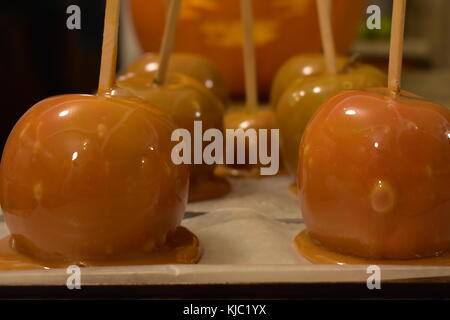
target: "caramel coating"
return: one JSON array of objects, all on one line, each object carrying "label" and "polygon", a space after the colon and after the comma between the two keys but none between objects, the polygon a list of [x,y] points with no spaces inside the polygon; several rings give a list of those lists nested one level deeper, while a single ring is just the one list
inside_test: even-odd
[{"label": "caramel coating", "polygon": [[299,150],[298,179],[300,204],[308,232],[312,239],[329,249],[342,253],[370,259],[412,259],[436,256],[450,249],[450,111],[439,105],[422,99],[407,92],[394,96],[385,89],[365,91],[350,91],[342,92],[326,102],[317,112],[308,125]]},{"label": "caramel coating", "polygon": [[[206,58],[196,54],[180,53],[175,53],[170,57],[170,61],[168,71],[185,75],[197,80],[204,88],[216,95],[226,107],[228,103],[228,90],[225,81],[220,72],[215,64]],[[125,74],[129,73],[142,75],[143,74],[154,76],[159,67],[159,56],[151,53],[146,53],[131,64],[126,70]]]},{"label": "caramel coating", "polygon": [[[301,55],[295,56],[286,61],[278,70],[272,83],[270,96],[271,106],[275,108],[286,89],[290,86],[292,82],[301,77],[307,77],[317,75],[324,74],[326,70],[324,58],[322,54],[308,54],[306,55]],[[337,57],[337,62],[338,70],[341,70],[349,60],[345,57]]]},{"label": "caramel coating", "polygon": [[39,260],[80,264],[86,260],[102,260],[115,259],[133,252],[148,253],[165,244],[166,240],[176,229],[183,218],[187,196],[189,171],[187,165],[175,166],[171,160],[171,150],[174,144],[170,141],[171,133],[176,127],[169,115],[158,109],[137,99],[133,100],[91,95],[62,95],[43,100],[35,105],[21,118],[12,131],[5,147],[0,169],[0,201],[7,224],[13,236],[13,244],[16,250]]},{"label": "caramel coating", "polygon": [[305,128],[315,111],[329,98],[343,90],[385,86],[387,81],[385,74],[376,68],[369,65],[358,64],[346,73],[335,75],[329,75],[327,74],[308,77],[297,78],[285,92],[279,102],[275,112],[280,129],[281,143],[281,149],[285,166],[291,176],[295,177],[297,168],[298,156],[298,150]]},{"label": "caramel coating", "polygon": [[[212,128],[222,130],[223,126],[224,107],[222,103],[211,93],[206,90],[194,80],[184,75],[170,72],[167,76],[166,83],[162,86],[156,85],[148,75],[136,74],[130,73],[118,78],[117,85],[121,88],[169,112],[172,116],[179,127],[187,129],[191,133],[191,137],[194,138],[194,121],[202,121],[202,127],[203,131]],[[214,165],[200,164],[191,165],[190,192],[188,201],[198,201],[220,197],[229,191],[229,184],[223,179],[214,177]],[[206,190],[202,184],[208,187]],[[204,147],[209,143],[204,143]]]}]

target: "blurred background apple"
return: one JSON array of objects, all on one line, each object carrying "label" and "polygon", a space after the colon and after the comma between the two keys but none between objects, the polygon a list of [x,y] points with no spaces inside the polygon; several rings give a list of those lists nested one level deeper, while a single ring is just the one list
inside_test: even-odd
[{"label": "blurred background apple", "polygon": [[[129,72],[117,78],[117,85],[140,98],[165,110],[171,115],[179,127],[187,129],[191,133],[191,137],[194,137],[194,121],[202,121],[202,127],[204,131],[211,128],[222,130],[225,109],[223,103],[214,94],[193,78],[179,73],[168,73],[166,81],[163,85],[158,85],[153,82],[153,73],[137,73]],[[223,178],[213,176],[215,165],[201,164],[193,164],[189,166],[191,171],[190,180],[189,202],[216,198],[224,195],[229,192],[230,188],[229,183]],[[115,92],[120,96],[120,91]],[[209,143],[204,142],[204,147]]]},{"label": "blurred background apple", "polygon": [[357,63],[343,72],[336,75],[330,75],[326,73],[320,74],[313,76],[298,78],[287,88],[275,109],[278,124],[280,129],[281,145],[281,149],[285,166],[291,176],[296,176],[298,157],[298,149],[305,129],[309,121],[317,109],[328,99],[342,90],[367,88],[374,87],[382,87],[387,85],[387,77],[383,72],[373,66]]},{"label": "blurred background apple", "polygon": [[[307,77],[325,73],[325,62],[323,54],[305,54],[295,56],[286,61],[278,70],[273,80],[270,95],[270,106],[275,109],[279,101],[284,92],[297,78]],[[338,70],[342,70],[343,66],[350,60],[346,57],[342,57],[337,57],[336,61]]]},{"label": "blurred background apple", "polygon": [[[171,55],[168,72],[180,73],[196,80],[206,89],[216,95],[222,102],[225,106],[229,103],[228,90],[225,81],[217,67],[210,61],[204,57],[193,54],[184,54],[176,53]],[[132,64],[128,66],[124,73],[125,74],[129,73],[143,75],[147,74],[150,77],[154,77],[159,67],[159,56],[151,53],[146,53],[135,60]]]}]

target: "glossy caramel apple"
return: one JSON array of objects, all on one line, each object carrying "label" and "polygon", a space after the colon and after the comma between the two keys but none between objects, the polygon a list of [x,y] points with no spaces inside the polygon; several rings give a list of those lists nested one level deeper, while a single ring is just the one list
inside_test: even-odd
[{"label": "glossy caramel apple", "polygon": [[[113,261],[127,257],[133,261],[132,257],[150,254],[170,242],[183,218],[188,190],[189,170],[187,166],[174,164],[171,160],[171,150],[174,145],[170,138],[176,125],[168,114],[138,99],[124,99],[112,97],[73,94],[48,98],[36,104],[21,118],[12,131],[5,146],[0,169],[0,201],[7,225],[12,233],[12,247],[25,256],[44,262],[84,265],[86,261]],[[197,248],[187,257],[185,262],[196,262],[200,256]],[[0,256],[0,264],[3,268],[4,256]],[[174,257],[173,262],[179,261]]]},{"label": "glossy caramel apple", "polygon": [[[189,130],[193,139],[194,137],[194,121],[202,121],[202,125],[203,131],[211,128],[222,129],[223,125],[224,106],[216,96],[202,87],[198,82],[187,76],[176,73],[169,73],[164,85],[161,86],[154,83],[152,78],[144,74],[135,74],[129,73],[118,78],[117,83],[118,86],[151,103],[169,112],[172,116],[179,127]],[[189,201],[200,201],[219,197],[229,192],[230,188],[229,184],[225,179],[214,176],[214,169],[215,165],[199,164],[192,164],[191,168]]]},{"label": "glossy caramel apple", "polygon": [[[171,55],[169,67],[168,71],[181,74],[186,75],[196,80],[208,90],[215,94],[222,102],[226,106],[228,103],[228,91],[225,81],[217,67],[210,61],[206,58],[199,55],[184,53],[175,53]],[[154,77],[159,67],[159,56],[151,53],[146,53],[136,60],[126,69],[125,73],[140,74],[147,74],[151,77]]]},{"label": "glossy caramel apple", "polygon": [[296,176],[298,157],[298,148],[306,126],[312,116],[322,103],[334,95],[343,90],[350,89],[361,89],[371,87],[378,87],[385,86],[387,81],[385,74],[376,68],[369,65],[361,64],[356,64],[349,69],[342,73],[335,75],[326,74],[299,78],[292,83],[282,96],[275,110],[280,131],[281,139],[281,150],[285,166],[288,172],[294,177]]},{"label": "glossy caramel apple", "polygon": [[[297,78],[306,77],[323,74],[326,72],[325,63],[324,58],[322,54],[307,54],[305,55],[298,55],[291,58],[284,63],[278,70],[272,83],[270,98],[270,105],[275,108],[284,92]],[[338,70],[342,70],[349,61],[349,59],[345,57],[337,57],[337,64]]]},{"label": "glossy caramel apple", "polygon": [[[278,129],[278,128],[273,110],[263,109],[259,109],[255,111],[248,111],[243,108],[230,109],[225,115],[224,122],[224,129],[243,129],[244,131],[248,129],[255,129],[257,133],[259,129],[267,129],[267,149],[269,153],[271,149],[271,129]],[[235,139],[233,155],[234,153],[234,164],[230,164],[226,166],[221,166],[217,173],[220,175],[225,175],[239,177],[247,177],[251,178],[260,177],[260,167],[268,166],[260,163],[251,164],[249,155],[251,150],[259,151],[259,141],[251,141],[246,138],[245,153],[245,164],[238,164],[237,149],[237,139]],[[231,150],[226,150],[227,154]],[[257,139],[261,138],[259,135]]]},{"label": "glossy caramel apple", "polygon": [[345,91],[328,100],[317,112],[308,125],[299,150],[298,179],[300,203],[308,234],[316,244],[336,252],[371,259],[413,259],[437,256],[450,250],[450,110],[404,91],[396,96],[386,89],[372,89],[365,91]]}]

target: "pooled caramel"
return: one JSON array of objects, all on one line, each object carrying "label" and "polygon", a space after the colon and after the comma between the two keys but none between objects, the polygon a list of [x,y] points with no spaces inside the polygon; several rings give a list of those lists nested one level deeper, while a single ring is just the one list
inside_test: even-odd
[{"label": "pooled caramel", "polygon": [[431,266],[450,266],[450,253],[444,253],[438,256],[425,258],[407,259],[383,259],[371,259],[342,254],[328,249],[315,242],[308,233],[307,231],[303,231],[296,236],[294,244],[297,252],[311,262],[317,264],[335,264],[340,265],[351,264],[374,265],[408,265]]},{"label": "pooled caramel", "polygon": [[[0,168],[0,201],[11,235],[15,250],[31,259],[49,264],[83,264],[87,261],[114,261],[123,257],[148,256],[163,249],[180,231],[179,226],[184,214],[188,190],[189,170],[187,166],[174,164],[171,160],[171,133],[176,127],[168,114],[140,100],[88,95],[63,95],[45,99],[34,106],[21,118],[12,131],[6,144]],[[196,261],[199,255],[199,247],[195,245],[197,252],[188,255],[185,263]],[[195,242],[192,234],[184,245]],[[6,261],[3,253],[0,257],[0,265]]]},{"label": "pooled caramel", "polygon": [[174,233],[170,235],[164,245],[150,252],[131,251],[122,255],[99,259],[93,259],[81,260],[77,262],[60,260],[56,261],[51,261],[34,258],[22,253],[15,249],[15,239],[11,235],[0,240],[0,270],[23,270],[44,269],[63,268],[75,264],[81,267],[121,266],[142,265],[171,264],[192,264],[197,263],[201,256],[202,250],[198,239],[194,234],[184,227],[177,227]]}]

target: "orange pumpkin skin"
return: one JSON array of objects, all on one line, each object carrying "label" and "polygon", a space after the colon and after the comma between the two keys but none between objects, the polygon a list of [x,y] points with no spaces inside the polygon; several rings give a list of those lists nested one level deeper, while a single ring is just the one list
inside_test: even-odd
[{"label": "orange pumpkin skin", "polygon": [[[218,65],[227,82],[230,92],[234,96],[241,96],[244,92],[244,83],[242,53],[242,34],[240,22],[240,11],[239,0],[184,0],[178,25],[175,50],[179,52],[186,52],[200,54],[206,56]],[[263,1],[254,1],[254,26],[258,81],[260,93],[267,96],[270,90],[271,82],[278,68],[289,58],[298,54],[320,52],[321,47],[315,0],[267,0]],[[164,26],[166,7],[166,0],[131,0],[131,7],[137,34],[144,50],[150,52],[158,52]],[[347,51],[357,32],[357,27],[363,14],[364,0],[334,0],[333,5],[333,28],[335,36],[337,51],[343,54]]]}]

